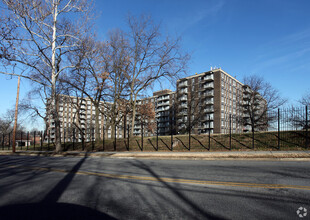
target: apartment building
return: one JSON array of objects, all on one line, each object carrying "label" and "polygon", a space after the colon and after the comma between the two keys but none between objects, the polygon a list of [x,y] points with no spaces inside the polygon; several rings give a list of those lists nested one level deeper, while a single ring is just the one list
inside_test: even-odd
[{"label": "apartment building", "polygon": [[155,98],[155,106],[156,118],[158,129],[158,134],[161,135],[168,135],[172,133],[174,134],[175,133],[176,125],[175,114],[176,110],[175,108],[176,93],[170,90],[166,89],[162,90],[152,93]]},{"label": "apartment building", "polygon": [[233,132],[234,133],[242,131],[242,126],[238,124],[236,119],[243,114],[239,104],[243,93],[243,84],[233,77],[221,69],[212,70],[184,78],[177,81],[177,105],[176,109],[177,127],[177,133],[187,133],[190,126],[192,132],[197,134],[204,133],[226,133],[230,132],[230,124]]},{"label": "apartment building", "polygon": [[[176,93],[168,89],[157,91],[153,93],[153,96],[139,100],[137,102],[137,110],[140,106],[143,108],[153,108],[148,110],[149,113],[153,111],[154,113],[153,117],[148,116],[144,121],[144,128],[143,132],[144,136],[152,136],[156,135],[157,130],[159,135],[167,135],[171,134],[171,132],[175,133],[175,107],[174,102]],[[143,120],[139,119],[142,117],[138,109],[137,114],[134,126],[134,136],[141,136],[142,132],[142,128],[141,124]]]},{"label": "apartment building", "polygon": [[[82,133],[85,142],[94,140],[96,137],[95,131],[96,117],[96,109],[94,105],[90,99],[86,98],[74,97],[65,95],[61,95],[59,98],[58,110],[60,125],[61,140],[66,142],[75,141],[79,142],[82,141]],[[112,133],[111,132],[112,130],[108,123],[109,119],[105,116],[99,112],[99,117],[98,115],[99,123],[99,129],[100,137],[111,138]],[[55,123],[50,113],[48,113],[49,117],[48,116],[47,122],[49,125],[49,130],[48,134],[51,142],[54,142],[55,136]],[[116,137],[121,139],[124,135],[124,126],[121,120],[116,127]],[[101,112],[107,111],[112,103],[102,103],[100,104]]]},{"label": "apartment building", "polygon": [[[235,78],[219,68],[180,79],[177,82],[176,92],[167,89],[154,92],[152,96],[137,101],[137,108],[133,134],[136,136],[153,136],[158,132],[159,135],[166,135],[188,133],[190,127],[192,133],[196,134],[211,133],[238,133],[249,130],[249,125],[245,126],[240,122],[240,118],[245,119],[249,117],[244,110],[243,104],[248,100],[252,90],[248,86],[244,85]],[[77,141],[81,141],[80,131],[72,128],[80,127],[85,135],[84,137],[85,141],[90,141],[95,138],[94,132],[96,120],[96,108],[88,98],[70,97],[62,95],[60,99],[58,108],[61,124],[61,137],[71,142],[74,135]],[[116,138],[126,137],[128,126],[131,127],[131,120],[130,115],[121,116],[116,127]],[[109,127],[109,118],[99,113],[100,138],[112,138],[111,127]],[[111,111],[111,103],[106,103],[102,102],[99,107],[104,111]],[[50,118],[48,122],[51,124],[51,140],[53,140],[55,133],[53,120]],[[266,106],[266,101],[262,99],[257,105]],[[265,129],[262,126],[260,130]]]},{"label": "apartment building", "polygon": [[[136,136],[141,136],[143,132],[144,137],[145,136],[153,136],[155,132],[155,124],[156,126],[155,119],[155,109],[156,97],[152,96],[153,97],[149,97],[139,100],[137,100],[136,105],[136,116],[134,126],[134,130],[133,135]],[[128,118],[128,120],[132,120],[130,119]]]}]

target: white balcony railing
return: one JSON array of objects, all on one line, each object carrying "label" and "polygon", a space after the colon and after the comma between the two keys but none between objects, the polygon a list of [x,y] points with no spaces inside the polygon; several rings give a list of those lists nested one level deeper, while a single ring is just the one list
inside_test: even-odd
[{"label": "white balcony railing", "polygon": [[179,87],[184,87],[188,85],[187,82],[188,81],[184,81],[180,83],[179,82]]},{"label": "white balcony railing", "polygon": [[214,76],[212,75],[207,75],[203,77],[202,80],[207,81],[209,81],[214,80]]},{"label": "white balcony railing", "polygon": [[205,84],[203,88],[206,89],[214,88],[214,83],[212,82],[213,83],[209,83]]}]

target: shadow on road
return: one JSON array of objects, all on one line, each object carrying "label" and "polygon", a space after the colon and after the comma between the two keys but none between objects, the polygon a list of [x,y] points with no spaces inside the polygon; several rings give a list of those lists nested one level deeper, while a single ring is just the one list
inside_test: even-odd
[{"label": "shadow on road", "polygon": [[41,202],[37,203],[19,204],[9,205],[0,207],[0,219],[29,219],[33,220],[52,219],[116,219],[103,213],[85,206],[78,205],[65,203],[59,203],[57,202],[63,193],[67,188],[82,165],[87,157],[87,153],[68,173],[44,198]]},{"label": "shadow on road", "polygon": [[47,220],[64,219],[116,219],[108,215],[87,207],[73,204],[61,203],[32,203],[28,204],[21,204],[11,205],[0,207],[0,213],[1,219],[11,219],[40,220],[47,219]]},{"label": "shadow on road", "polygon": [[[208,219],[222,220],[226,218],[224,218],[219,216],[216,216],[211,213],[207,212],[207,211],[200,208],[199,205],[196,204],[188,198],[179,190],[175,187],[168,183],[163,180],[162,179],[156,172],[152,170],[153,169],[143,162],[137,160],[138,163],[133,163],[132,165],[143,170],[147,171],[150,175],[154,177],[165,186],[165,188],[169,189],[176,197],[182,201],[187,205],[193,210],[201,216],[203,216]],[[195,218],[196,220],[196,216],[192,216],[194,220]],[[167,198],[164,198],[165,201],[167,201]]]}]

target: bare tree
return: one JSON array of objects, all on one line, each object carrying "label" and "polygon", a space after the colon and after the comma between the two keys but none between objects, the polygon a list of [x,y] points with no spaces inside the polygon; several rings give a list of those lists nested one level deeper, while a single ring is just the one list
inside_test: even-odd
[{"label": "bare tree", "polygon": [[309,91],[303,95],[299,101],[302,105],[309,106],[310,106],[310,91]]},{"label": "bare tree", "polygon": [[47,110],[46,108],[47,104],[47,100],[49,97],[49,95],[46,87],[39,84],[33,83],[32,88],[27,94],[21,101],[19,105],[19,109],[21,114],[27,115],[27,118],[31,118],[31,121],[35,121],[39,118],[43,119],[45,126],[46,130],[49,126],[48,121],[48,115],[46,114]]},{"label": "bare tree", "polygon": [[[50,95],[48,105],[53,119],[55,123],[56,137],[56,151],[62,151],[60,136],[60,123],[57,110],[58,98],[58,93],[57,89],[59,77],[69,69],[76,68],[67,61],[71,51],[75,50],[80,43],[80,41],[77,36],[81,36],[83,32],[88,32],[85,29],[90,10],[90,5],[88,1],[84,0],[79,0],[75,1],[69,0],[48,0],[44,1],[36,0],[1,0],[6,9],[1,18],[4,22],[1,23],[1,44],[0,53],[2,68],[0,73],[12,75],[18,75],[36,82],[48,88]],[[13,67],[18,67],[22,73],[16,73]],[[69,16],[75,14],[74,18]],[[79,20],[76,19],[78,17],[82,18]],[[71,19],[74,19],[73,23]]]},{"label": "bare tree", "polygon": [[88,36],[77,49],[69,59],[72,64],[73,65],[78,67],[69,72],[69,74],[65,76],[60,80],[63,84],[67,91],[68,95],[73,92],[79,91],[80,94],[83,93],[83,96],[92,102],[95,109],[95,117],[94,115],[95,123],[95,137],[96,141],[100,141],[100,129],[99,118],[100,114],[106,116],[105,106],[102,108],[101,106],[106,104],[101,101],[105,101],[104,96],[106,93],[108,86],[106,82],[110,74],[106,70],[106,55],[108,51],[108,46],[106,43],[94,40],[93,37]]},{"label": "bare tree", "polygon": [[[288,121],[287,121],[292,127],[293,128],[297,130],[300,129],[305,129],[306,127],[306,116],[310,115],[309,114],[310,108],[310,95],[309,91],[305,93],[298,102],[303,106],[299,106],[301,107],[292,106],[287,110],[288,112]],[[308,110],[308,114],[306,114],[306,110]],[[308,126],[309,128],[309,123]]]},{"label": "bare tree", "polygon": [[[125,91],[128,86],[126,74],[128,74],[129,61],[128,57],[128,43],[123,32],[119,30],[115,30],[109,33],[109,40],[106,42],[96,42],[90,37],[86,39],[77,52],[75,56],[71,58],[71,62],[78,63],[79,68],[72,71],[68,77],[64,78],[63,82],[71,87],[80,91],[94,104],[96,111],[96,115],[95,119],[96,123],[95,127],[96,133],[96,141],[99,136],[99,113],[103,115],[107,120],[106,129],[111,128],[113,137],[115,132],[115,127],[123,118],[122,110],[123,102],[126,97]],[[86,86],[81,86],[82,84],[86,84]]]},{"label": "bare tree", "polygon": [[267,82],[261,77],[254,75],[253,76],[244,77],[243,95],[239,103],[240,109],[244,110],[243,111],[243,115],[238,121],[245,126],[250,126],[252,131],[253,132],[257,130],[266,130],[268,125],[275,118],[268,118],[273,114],[267,114],[267,111],[272,111],[276,109],[286,103],[286,99],[282,98],[277,89],[273,88],[271,84]]},{"label": "bare tree", "polygon": [[[12,109],[8,109],[5,114],[3,114],[0,118],[0,134],[7,134],[12,132],[13,130],[14,119],[15,113],[13,107]],[[24,129],[19,122],[17,125],[17,131],[19,131],[24,130]]]},{"label": "bare tree", "polygon": [[130,61],[130,57],[129,42],[124,32],[120,30],[115,30],[109,33],[109,50],[107,62],[107,70],[109,74],[109,90],[107,94],[108,101],[110,102],[110,113],[109,117],[112,130],[112,136],[114,135],[115,129],[115,124],[119,124],[121,120],[127,120],[127,116],[132,112],[127,100],[129,93],[129,83],[128,81],[131,70]]},{"label": "bare tree", "polygon": [[[190,56],[181,52],[180,44],[180,40],[178,39],[163,38],[160,33],[159,26],[154,24],[150,18],[145,16],[138,17],[128,16],[129,31],[127,34],[129,43],[130,59],[130,74],[128,74],[128,78],[130,91],[130,102],[132,110],[132,124],[133,126],[135,120],[137,100],[140,94],[150,88],[155,82],[163,78],[171,79],[175,79],[186,71],[187,64]],[[131,134],[133,134],[134,127],[132,126]]]}]

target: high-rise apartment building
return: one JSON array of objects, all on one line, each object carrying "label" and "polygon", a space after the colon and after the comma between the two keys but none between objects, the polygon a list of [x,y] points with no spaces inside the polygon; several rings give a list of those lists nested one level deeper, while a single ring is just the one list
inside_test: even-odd
[{"label": "high-rise apartment building", "polygon": [[176,104],[175,102],[176,98],[176,93],[170,90],[166,89],[164,90],[158,91],[153,93],[153,97],[155,97],[155,103],[156,109],[155,107],[156,115],[156,120],[158,124],[158,131],[159,135],[168,135],[172,133],[175,133],[175,129],[176,123],[175,116],[176,108],[175,110]]},{"label": "high-rise apartment building", "polygon": [[238,132],[242,131],[242,125],[238,124],[236,118],[242,116],[242,109],[240,106],[240,100],[242,99],[243,89],[243,84],[233,77],[231,76],[221,69],[212,70],[184,78],[177,81],[177,105],[176,109],[177,125],[177,133],[182,133],[187,132],[190,126],[192,132],[197,134],[202,133],[228,133],[231,124],[232,132]]},{"label": "high-rise apartment building", "polygon": [[[62,141],[75,141],[80,142],[84,137],[84,141],[90,141],[96,138],[95,130],[96,118],[96,110],[94,105],[90,99],[86,98],[74,97],[65,95],[61,95],[59,98],[59,102],[57,107],[60,123],[60,133]],[[111,128],[108,124],[108,118],[99,112],[98,120],[100,137],[110,138],[112,137]],[[48,130],[50,141],[53,142],[55,138],[55,123],[52,117],[51,113],[48,113],[49,116],[46,122],[50,125]],[[123,121],[120,121],[116,127],[116,137],[121,138],[124,136]],[[104,103],[102,102],[100,106],[102,112],[107,111],[110,103]]]}]

